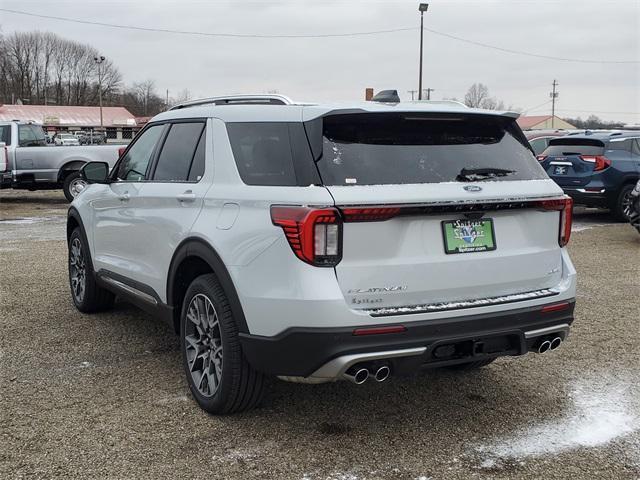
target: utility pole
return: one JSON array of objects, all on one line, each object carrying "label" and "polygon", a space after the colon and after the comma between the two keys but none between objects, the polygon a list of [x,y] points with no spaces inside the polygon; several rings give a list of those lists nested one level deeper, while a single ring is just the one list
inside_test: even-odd
[{"label": "utility pole", "polygon": [[100,125],[102,131],[103,129],[103,115],[102,92],[102,75],[101,64],[104,62],[105,58],[104,56],[97,56],[93,58],[97,65],[98,71],[98,77],[99,83],[98,87],[99,93],[99,97],[100,119]]},{"label": "utility pole", "polygon": [[406,91],[411,94],[411,98],[413,102],[415,99],[415,93],[417,93],[417,90],[408,90],[410,91]]},{"label": "utility pole", "polygon": [[169,91],[170,90],[166,89],[166,108],[168,111],[169,107]]},{"label": "utility pole", "polygon": [[428,9],[429,4],[425,3],[419,3],[420,19],[420,47],[419,70],[419,75],[418,96],[418,100],[422,100],[422,86],[423,64],[423,32],[424,34],[423,25],[423,15]]},{"label": "utility pole", "polygon": [[551,93],[550,92],[550,96],[552,100],[552,110],[551,129],[555,128],[555,105],[556,99],[559,95],[559,92],[556,91],[556,87],[558,86],[558,82],[554,78],[552,85],[553,89]]},{"label": "utility pole", "polygon": [[426,94],[427,100],[430,100],[431,92],[435,91],[435,89],[431,88],[428,88],[424,89],[424,91]]}]

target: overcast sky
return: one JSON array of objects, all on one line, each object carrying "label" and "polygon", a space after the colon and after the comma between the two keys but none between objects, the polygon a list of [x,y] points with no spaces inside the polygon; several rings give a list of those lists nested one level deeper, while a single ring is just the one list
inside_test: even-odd
[{"label": "overcast sky", "polygon": [[[359,37],[290,39],[224,38],[124,30],[16,15],[0,11],[2,33],[33,30],[49,31],[96,47],[119,67],[127,84],[153,78],[160,94],[169,89],[171,96],[186,88],[196,97],[233,93],[265,92],[275,90],[298,100],[362,100],[365,87],[397,89],[403,99],[411,98],[407,91],[418,88],[419,15],[416,1],[300,0],[247,1],[185,0],[153,1],[87,0],[0,0],[1,8],[124,25],[205,32],[276,34],[318,34],[359,32],[411,27],[415,30]],[[591,111],[604,119],[640,123],[640,64],[606,64],[557,61],[502,52],[425,32],[424,86],[436,89],[431,98],[461,98],[473,82],[485,83],[493,95],[532,114],[550,114],[550,104],[533,108],[548,101],[553,79],[559,80],[558,115],[587,117]],[[425,27],[478,42],[538,54],[574,59],[620,61],[640,60],[640,0],[432,0],[425,16]]]}]

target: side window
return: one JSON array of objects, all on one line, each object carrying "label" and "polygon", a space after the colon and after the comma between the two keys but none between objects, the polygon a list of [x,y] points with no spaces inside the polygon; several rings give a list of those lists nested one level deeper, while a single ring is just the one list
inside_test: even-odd
[{"label": "side window", "polygon": [[640,156],[640,139],[635,139],[632,148],[632,153],[637,156]]},{"label": "side window", "polygon": [[629,138],[623,139],[625,140],[619,139],[611,140],[607,148],[608,151],[612,150],[616,150],[621,151],[626,153],[630,153],[633,139]]},{"label": "side window", "polygon": [[183,182],[187,181],[190,176],[190,169],[201,137],[204,127],[204,123],[200,122],[195,123],[176,123],[172,125],[163,146],[156,165],[153,180],[160,181],[166,181]]},{"label": "side window", "polygon": [[227,123],[227,129],[239,174],[246,185],[286,186],[298,185],[294,168],[288,127],[286,123],[267,123]]},{"label": "side window", "polygon": [[0,142],[10,146],[11,143],[11,125],[0,125]]},{"label": "side window", "polygon": [[29,125],[19,125],[18,128],[19,146],[30,146],[36,142],[36,137],[34,132]]},{"label": "side window", "polygon": [[548,142],[548,138],[544,137],[546,138],[538,138],[534,139],[529,142],[536,155],[540,154],[541,153],[546,149]]},{"label": "side window", "polygon": [[200,137],[194,156],[189,173],[188,181],[196,182],[200,180],[204,174],[205,168],[205,155],[206,135],[204,131]]},{"label": "side window", "polygon": [[153,154],[156,145],[165,125],[154,125],[145,130],[136,140],[120,163],[116,176],[117,180],[132,181],[140,181],[144,180],[149,162]]}]

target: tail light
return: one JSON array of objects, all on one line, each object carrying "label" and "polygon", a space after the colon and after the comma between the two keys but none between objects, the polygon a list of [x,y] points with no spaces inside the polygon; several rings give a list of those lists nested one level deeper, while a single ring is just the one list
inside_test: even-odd
[{"label": "tail light", "polygon": [[319,209],[307,207],[293,206],[271,206],[271,218],[273,224],[282,228],[289,243],[295,255],[300,259],[314,266],[332,267],[340,263],[342,252],[342,222],[338,210],[334,208]]},{"label": "tail light", "polygon": [[1,163],[0,164],[0,172],[5,172],[8,170],[9,164],[9,160],[8,147],[4,146],[3,162]]},{"label": "tail light", "polygon": [[537,155],[536,157],[539,162],[543,162],[547,157],[546,155]]},{"label": "tail light", "polygon": [[570,197],[566,196],[560,199],[546,200],[538,202],[540,207],[546,210],[560,211],[559,233],[558,242],[561,248],[567,245],[570,239],[572,223],[573,200]]},{"label": "tail light", "polygon": [[611,165],[611,160],[604,156],[600,155],[594,156],[586,155],[582,155],[581,157],[583,161],[594,163],[594,171],[601,171],[607,168]]},{"label": "tail light", "polygon": [[118,158],[122,157],[122,156],[126,150],[127,147],[121,147],[119,148],[118,149]]}]

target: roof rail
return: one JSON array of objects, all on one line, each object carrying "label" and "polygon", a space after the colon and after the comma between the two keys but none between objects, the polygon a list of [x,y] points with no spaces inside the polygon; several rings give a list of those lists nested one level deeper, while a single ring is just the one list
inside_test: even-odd
[{"label": "roof rail", "polygon": [[260,94],[256,95],[233,95],[212,97],[185,102],[181,103],[170,108],[169,110],[174,110],[205,105],[290,105],[294,103],[291,99],[283,95],[275,94]]}]

